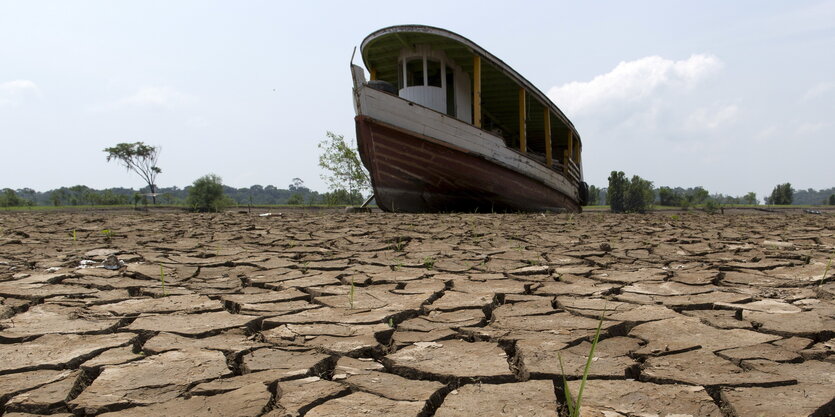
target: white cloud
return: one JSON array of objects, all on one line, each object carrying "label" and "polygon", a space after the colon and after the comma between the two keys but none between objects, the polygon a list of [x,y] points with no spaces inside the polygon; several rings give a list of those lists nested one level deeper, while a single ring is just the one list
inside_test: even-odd
[{"label": "white cloud", "polygon": [[171,108],[190,103],[193,99],[192,97],[169,87],[143,87],[132,95],[118,100],[115,104],[119,106],[159,107],[166,108]]},{"label": "white cloud", "polygon": [[591,81],[583,82],[577,81],[551,88],[547,95],[564,110],[571,115],[577,115],[613,105],[634,103],[645,99],[665,87],[673,87],[687,90],[692,88],[704,78],[718,71],[722,65],[721,61],[713,55],[695,54],[685,60],[676,61],[656,56],[651,56],[628,62],[621,62],[610,72],[594,77]]},{"label": "white cloud", "polygon": [[685,124],[688,129],[692,130],[711,129],[715,129],[721,125],[731,121],[736,118],[739,108],[735,105],[720,105],[722,106],[704,107],[700,107],[690,114]]},{"label": "white cloud", "polygon": [[13,94],[16,93],[28,91],[38,91],[37,85],[33,82],[29,80],[15,80],[1,83],[0,84],[0,91]]},{"label": "white cloud", "polygon": [[802,97],[802,101],[808,101],[822,96],[835,89],[835,83],[829,82],[822,82],[824,83],[819,83],[809,89],[805,93]]},{"label": "white cloud", "polygon": [[803,136],[811,135],[822,131],[831,125],[831,123],[820,122],[814,123],[810,123],[806,122],[799,125],[795,131],[796,135]]},{"label": "white cloud", "polygon": [[40,95],[40,91],[37,85],[33,81],[20,79],[11,81],[0,83],[0,106],[12,106],[17,105],[20,98],[26,95]]}]

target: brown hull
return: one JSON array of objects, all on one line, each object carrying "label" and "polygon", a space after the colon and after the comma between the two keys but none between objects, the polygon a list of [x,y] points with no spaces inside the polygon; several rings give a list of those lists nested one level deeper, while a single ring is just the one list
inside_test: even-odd
[{"label": "brown hull", "polygon": [[457,149],[377,122],[365,116],[356,116],[356,123],[358,146],[363,163],[370,173],[377,204],[384,211],[407,212],[477,212],[558,211],[580,212],[580,206],[571,198],[535,180],[461,149]]}]

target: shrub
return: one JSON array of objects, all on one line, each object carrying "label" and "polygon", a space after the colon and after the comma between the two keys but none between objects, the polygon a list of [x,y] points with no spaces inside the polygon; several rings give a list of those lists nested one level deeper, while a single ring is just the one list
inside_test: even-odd
[{"label": "shrub", "polygon": [[639,213],[643,213],[650,209],[654,200],[653,186],[652,182],[635,175],[629,183],[627,189],[624,201],[624,208],[626,212]]},{"label": "shrub", "polygon": [[219,212],[233,203],[224,193],[221,177],[214,174],[208,174],[196,180],[188,190],[187,204],[192,211],[201,212]]},{"label": "shrub", "polygon": [[710,199],[705,202],[704,207],[705,212],[709,213],[710,214],[714,214],[718,211],[719,211],[721,207],[719,203],[718,204],[716,200]]},{"label": "shrub", "polygon": [[828,200],[828,205],[835,205],[835,194],[831,194]]}]

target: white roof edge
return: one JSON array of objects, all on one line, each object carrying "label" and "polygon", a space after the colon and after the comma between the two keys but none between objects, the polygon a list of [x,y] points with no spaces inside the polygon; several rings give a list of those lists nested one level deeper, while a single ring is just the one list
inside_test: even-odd
[{"label": "white roof edge", "polygon": [[372,41],[385,35],[396,33],[410,33],[419,32],[441,36],[457,41],[462,44],[473,50],[473,52],[487,59],[495,66],[523,86],[526,90],[530,92],[541,102],[552,109],[557,116],[568,126],[572,129],[575,137],[582,143],[580,136],[573,124],[559,108],[556,104],[552,102],[549,98],[530,82],[506,63],[472,41],[454,32],[445,29],[424,25],[409,24],[405,25],[396,25],[383,28],[371,33],[362,41],[360,49],[364,64],[368,69],[365,47]]}]

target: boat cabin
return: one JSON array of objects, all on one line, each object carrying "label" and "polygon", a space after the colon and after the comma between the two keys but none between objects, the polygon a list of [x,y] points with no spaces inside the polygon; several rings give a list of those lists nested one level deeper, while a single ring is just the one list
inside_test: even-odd
[{"label": "boat cabin", "polygon": [[582,179],[581,141],[572,123],[546,96],[509,66],[471,41],[447,31],[433,33],[434,28],[414,25],[414,30],[404,30],[404,26],[380,30],[368,36],[361,46],[362,56],[371,79],[391,85],[390,91],[407,100],[480,128],[501,138],[508,148],[516,150],[579,183]]}]

